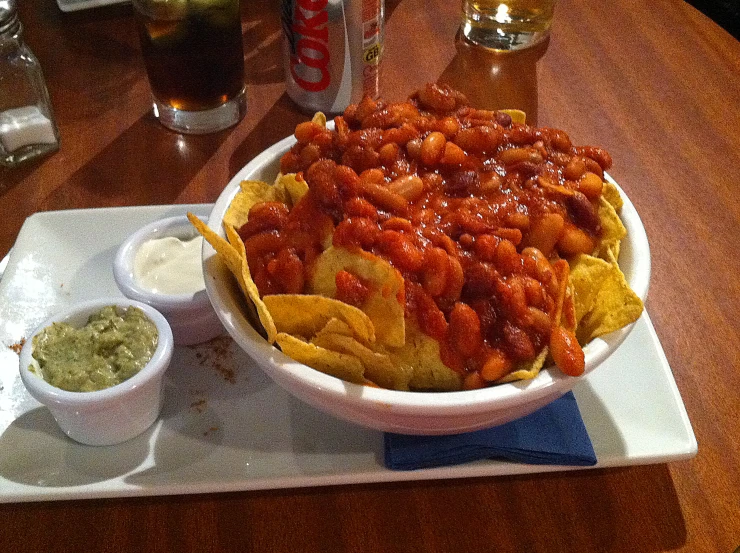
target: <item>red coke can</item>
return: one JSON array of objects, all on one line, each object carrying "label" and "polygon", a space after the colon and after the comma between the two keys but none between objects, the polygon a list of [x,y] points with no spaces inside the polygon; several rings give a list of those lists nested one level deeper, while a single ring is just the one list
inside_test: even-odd
[{"label": "red coke can", "polygon": [[384,0],[283,0],[281,17],[284,31],[284,64],[288,96],[302,108],[309,112],[340,113],[351,103],[358,103],[365,94],[375,99],[379,96],[379,72],[383,42]]}]

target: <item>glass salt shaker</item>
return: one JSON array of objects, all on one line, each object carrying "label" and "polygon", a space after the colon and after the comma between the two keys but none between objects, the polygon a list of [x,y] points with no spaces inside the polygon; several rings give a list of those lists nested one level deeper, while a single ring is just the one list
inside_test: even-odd
[{"label": "glass salt shaker", "polygon": [[53,116],[48,93],[39,62],[23,40],[22,27],[17,15],[16,0],[0,0],[0,165],[12,167],[26,160],[57,150],[59,146],[59,132]]}]

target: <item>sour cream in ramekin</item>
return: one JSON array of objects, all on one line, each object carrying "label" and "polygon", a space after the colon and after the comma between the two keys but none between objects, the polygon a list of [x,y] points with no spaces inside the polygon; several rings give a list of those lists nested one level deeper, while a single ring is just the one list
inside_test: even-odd
[{"label": "sour cream in ramekin", "polygon": [[[203,277],[201,250],[203,241],[191,242],[198,234],[185,215],[154,221],[130,235],[120,246],[115,258],[113,267],[114,277],[119,288],[126,297],[151,305],[163,314],[171,326],[176,345],[191,345],[209,340],[223,333],[223,326],[214,311],[207,294]],[[202,218],[208,217],[196,209],[196,215]]]}]

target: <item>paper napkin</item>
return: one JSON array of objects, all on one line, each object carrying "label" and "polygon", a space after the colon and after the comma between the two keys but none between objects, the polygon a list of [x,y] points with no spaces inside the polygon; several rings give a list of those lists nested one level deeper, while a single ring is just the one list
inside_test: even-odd
[{"label": "paper napkin", "polygon": [[385,464],[389,469],[410,470],[460,464],[480,459],[499,458],[527,464],[540,464],[590,466],[596,464],[597,460],[572,391],[532,414],[500,426],[468,433],[444,436],[416,436],[385,433]]}]

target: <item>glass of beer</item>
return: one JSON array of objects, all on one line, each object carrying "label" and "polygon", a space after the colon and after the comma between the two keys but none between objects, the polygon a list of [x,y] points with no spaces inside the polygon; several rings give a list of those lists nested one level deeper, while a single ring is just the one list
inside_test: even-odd
[{"label": "glass of beer", "polygon": [[200,134],[218,131],[236,124],[246,113],[244,66],[239,0],[133,0],[143,56],[152,93],[154,115],[166,127],[180,133]]},{"label": "glass of beer", "polygon": [[500,50],[516,50],[529,47],[542,41],[548,37],[554,13],[555,0],[463,0],[463,16],[462,35],[471,42],[489,48]]}]

